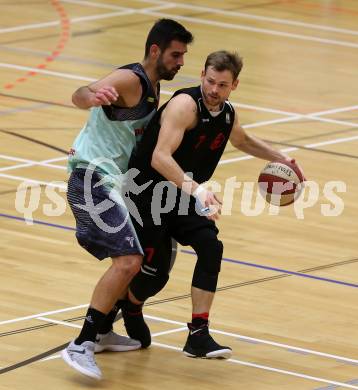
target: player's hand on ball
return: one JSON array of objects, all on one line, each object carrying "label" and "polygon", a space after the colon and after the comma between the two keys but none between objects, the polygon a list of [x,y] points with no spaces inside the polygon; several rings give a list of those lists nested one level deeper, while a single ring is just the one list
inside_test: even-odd
[{"label": "player's hand on ball", "polygon": [[278,206],[286,206],[292,204],[300,195],[303,188],[302,184],[305,179],[302,170],[293,159],[279,159],[281,160],[269,162],[261,171],[258,180],[260,193],[268,203]]},{"label": "player's hand on ball", "polygon": [[301,172],[303,179],[303,181],[305,181],[307,180],[304,174],[302,167],[297,163],[295,159],[288,156],[286,156],[285,159],[279,161],[283,161],[289,165],[294,166]]},{"label": "player's hand on ball", "polygon": [[298,168],[297,169],[301,172],[303,179],[303,181],[306,181],[307,180],[304,174],[302,167],[297,163],[295,159],[289,158],[289,162],[294,166]]}]

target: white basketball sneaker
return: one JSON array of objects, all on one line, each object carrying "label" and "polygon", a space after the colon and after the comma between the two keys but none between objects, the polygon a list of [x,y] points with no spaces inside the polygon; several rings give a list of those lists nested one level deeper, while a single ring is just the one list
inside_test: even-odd
[{"label": "white basketball sneaker", "polygon": [[99,380],[102,378],[102,374],[96,363],[94,356],[95,347],[95,343],[88,341],[83,342],[81,345],[76,345],[73,340],[68,346],[68,347],[61,352],[61,355],[64,361],[70,366],[81,373],[92,378]]},{"label": "white basketball sneaker", "polygon": [[122,336],[118,334],[111,330],[111,331],[106,334],[98,334],[96,340],[94,352],[97,353],[107,350],[108,351],[122,352],[127,351],[136,350],[141,348],[141,343],[138,341],[128,337]]}]

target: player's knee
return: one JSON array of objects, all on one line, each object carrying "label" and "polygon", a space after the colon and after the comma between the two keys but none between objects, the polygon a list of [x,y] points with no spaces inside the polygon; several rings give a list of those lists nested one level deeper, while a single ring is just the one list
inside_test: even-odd
[{"label": "player's knee", "polygon": [[149,298],[149,297],[154,296],[164,288],[169,279],[169,274],[155,275],[150,275],[141,271],[132,279],[132,280],[129,286],[130,292],[134,296],[136,300],[143,302]]},{"label": "player's knee", "polygon": [[193,246],[196,252],[198,257],[193,276],[192,283],[193,286],[201,289],[206,291],[215,292],[217,284],[219,272],[220,272],[222,256],[223,252],[223,246],[222,242],[216,239],[212,239],[205,242],[203,241]]},{"label": "player's knee", "polygon": [[142,261],[142,256],[138,255],[129,255],[125,256],[120,256],[112,258],[112,266],[114,269],[114,271],[125,275],[130,279],[134,277],[140,270],[141,265]]},{"label": "player's knee", "polygon": [[209,274],[218,274],[220,271],[223,252],[223,245],[221,241],[216,238],[215,239],[211,239],[207,241],[202,241],[198,243],[193,247],[198,257],[197,264],[200,268]]}]

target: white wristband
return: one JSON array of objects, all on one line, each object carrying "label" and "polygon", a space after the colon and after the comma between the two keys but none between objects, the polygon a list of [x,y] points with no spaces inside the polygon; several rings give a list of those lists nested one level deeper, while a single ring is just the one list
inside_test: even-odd
[{"label": "white wristband", "polygon": [[210,210],[210,208],[209,207],[205,207],[205,205],[203,205],[201,200],[199,199],[199,195],[203,193],[208,191],[201,185],[199,185],[193,193],[193,195],[202,206],[200,210],[204,215],[208,213]]},{"label": "white wristband", "polygon": [[206,191],[205,187],[204,187],[201,185],[199,185],[193,193],[193,195],[195,198],[199,198],[198,197],[202,192]]}]

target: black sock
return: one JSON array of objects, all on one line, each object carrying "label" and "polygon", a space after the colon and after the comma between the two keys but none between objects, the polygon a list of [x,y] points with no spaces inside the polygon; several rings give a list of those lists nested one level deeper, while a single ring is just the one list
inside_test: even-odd
[{"label": "black sock", "polygon": [[192,323],[191,323],[193,327],[198,328],[202,326],[208,325],[208,313],[202,313],[198,314],[193,314],[192,317]]},{"label": "black sock", "polygon": [[114,306],[110,312],[107,315],[101,325],[98,331],[99,334],[105,334],[109,332],[113,329],[113,324],[118,312],[122,307],[124,302],[126,301],[122,300],[119,300]]},{"label": "black sock", "polygon": [[95,342],[97,333],[101,326],[106,316],[105,314],[95,309],[90,307],[87,312],[85,320],[81,331],[79,336],[75,340],[75,344],[79,345],[86,341],[90,341]]},{"label": "black sock", "polygon": [[139,304],[139,305],[133,303],[129,300],[126,300],[125,303],[124,308],[128,315],[133,316],[134,316],[138,315],[142,313],[142,310],[143,304]]},{"label": "black sock", "polygon": [[143,304],[137,305],[127,300],[123,306],[122,311],[124,323],[128,336],[132,338],[141,342],[142,348],[147,348],[151,343],[151,336],[150,331],[147,325],[144,320],[142,310]]}]

